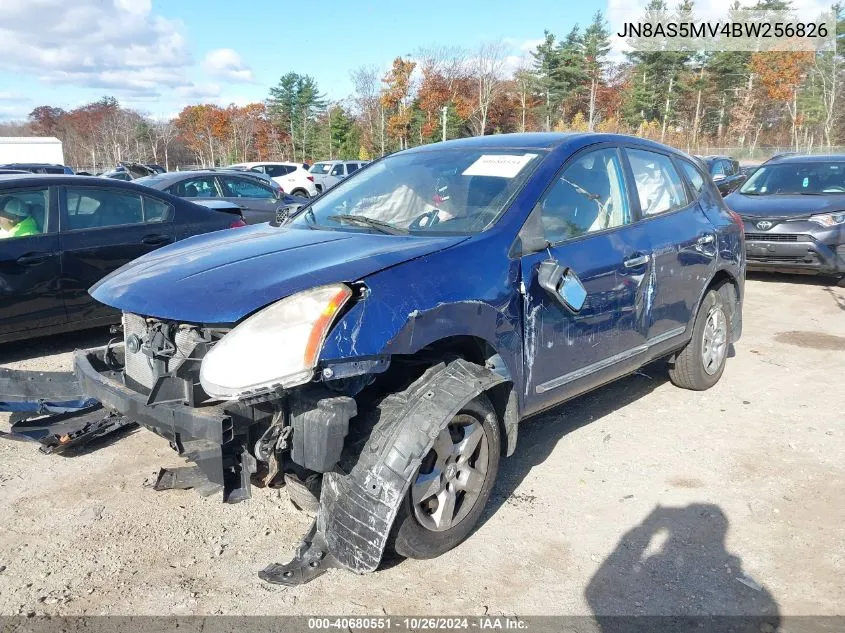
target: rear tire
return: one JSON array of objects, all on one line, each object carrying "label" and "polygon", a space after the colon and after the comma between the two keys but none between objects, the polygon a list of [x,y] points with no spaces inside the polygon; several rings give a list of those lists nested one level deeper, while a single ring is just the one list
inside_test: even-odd
[{"label": "rear tire", "polygon": [[[670,379],[676,386],[687,389],[701,391],[709,389],[719,381],[725,368],[730,342],[730,325],[733,306],[728,304],[725,297],[728,293],[722,292],[718,289],[710,289],[702,301],[696,316],[692,337],[685,347],[670,361],[668,370]],[[730,286],[721,286],[731,290]]]},{"label": "rear tire", "polygon": [[310,198],[309,194],[306,190],[302,189],[296,189],[291,192],[291,195],[297,196],[305,198]]},{"label": "rear tire", "polygon": [[425,559],[437,557],[454,548],[469,536],[479,519],[490,497],[498,471],[501,452],[501,436],[498,418],[487,396],[482,394],[465,405],[441,432],[429,454],[424,458],[419,470],[406,495],[395,521],[390,546],[396,554],[410,558]]}]

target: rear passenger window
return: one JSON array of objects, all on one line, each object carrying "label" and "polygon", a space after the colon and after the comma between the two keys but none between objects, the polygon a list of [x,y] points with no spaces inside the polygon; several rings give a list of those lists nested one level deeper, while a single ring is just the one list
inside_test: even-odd
[{"label": "rear passenger window", "polygon": [[287,174],[291,172],[294,168],[288,166],[282,165],[268,165],[264,167],[266,174],[272,177],[280,177]]},{"label": "rear passenger window", "polygon": [[214,177],[200,177],[182,181],[173,185],[167,189],[168,192],[179,197],[188,198],[210,198],[219,197],[215,183]]},{"label": "rear passenger window", "polygon": [[143,216],[141,196],[133,192],[102,189],[68,187],[67,192],[67,214],[68,226],[63,228],[74,230],[136,224],[143,224]]},{"label": "rear passenger window", "polygon": [[681,166],[694,191],[695,191],[696,195],[700,195],[704,187],[705,181],[704,177],[696,167],[685,161],[680,161]]},{"label": "rear passenger window", "polygon": [[149,223],[167,222],[172,218],[172,211],[173,207],[169,204],[158,199],[146,196],[143,196],[143,202],[144,222]]},{"label": "rear passenger window", "polygon": [[347,165],[347,170],[349,174],[350,174],[354,172],[359,168],[359,164],[355,163],[350,163],[348,164]]},{"label": "rear passenger window", "polygon": [[644,150],[625,149],[634,177],[641,209],[644,216],[649,216],[672,211],[686,206],[689,202],[680,176],[667,156]]},{"label": "rear passenger window", "polygon": [[604,149],[587,153],[579,157],[565,169],[539,204],[541,208],[541,220],[545,237],[552,244],[588,233],[629,224],[631,220],[618,152],[614,149]]},{"label": "rear passenger window", "polygon": [[14,191],[0,193],[0,240],[4,239],[19,238],[46,233],[48,229],[48,189]]}]

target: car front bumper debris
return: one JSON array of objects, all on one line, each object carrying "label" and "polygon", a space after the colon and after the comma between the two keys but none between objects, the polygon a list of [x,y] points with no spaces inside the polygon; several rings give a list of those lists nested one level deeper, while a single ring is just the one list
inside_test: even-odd
[{"label": "car front bumper debris", "polygon": [[[267,582],[291,585],[306,583],[333,566],[359,573],[373,572],[380,563],[393,522],[409,487],[440,430],[471,400],[505,379],[489,369],[458,359],[431,367],[404,392],[391,395],[380,406],[376,424],[351,470],[344,472],[336,466],[350,418],[357,415],[355,400],[313,385],[283,394],[288,400],[283,408],[289,425],[276,434],[278,413],[267,412],[260,404],[226,403],[192,408],[179,399],[163,400],[129,387],[124,381],[122,344],[74,352],[74,373],[60,378],[66,395],[82,396],[74,402],[86,404],[85,415],[107,411],[113,425],[135,422],[168,440],[173,448],[197,466],[159,473],[155,489],[195,488],[203,495],[222,488],[224,501],[237,502],[250,496],[251,476],[257,472],[258,460],[246,447],[251,446],[262,462],[268,461],[267,447],[298,433],[289,447],[314,467],[325,469],[319,509],[310,531],[305,535],[289,564],[271,564],[258,575]],[[36,377],[26,376],[26,397],[31,398],[41,391]],[[6,376],[15,384],[14,373]]]}]

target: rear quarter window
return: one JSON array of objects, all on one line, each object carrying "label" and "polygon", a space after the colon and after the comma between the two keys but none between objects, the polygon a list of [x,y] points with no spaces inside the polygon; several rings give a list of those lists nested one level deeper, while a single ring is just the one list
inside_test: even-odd
[{"label": "rear quarter window", "polygon": [[696,197],[700,196],[704,188],[706,180],[701,171],[692,164],[684,160],[678,160],[679,163],[684,174],[689,182]]}]

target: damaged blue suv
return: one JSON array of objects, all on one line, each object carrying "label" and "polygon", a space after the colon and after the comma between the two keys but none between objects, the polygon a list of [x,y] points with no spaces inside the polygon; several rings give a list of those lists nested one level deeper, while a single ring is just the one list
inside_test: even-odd
[{"label": "damaged blue suv", "polygon": [[300,209],[283,209],[273,223],[190,238],[140,258],[103,279],[89,291],[98,300],[123,311],[123,343],[76,352],[75,375],[86,394],[162,436],[222,488],[224,501],[249,498],[251,485],[281,481],[310,490],[317,504],[315,521],[290,563],[269,565],[259,576],[283,584],[304,583],[333,565],[361,573],[376,570],[387,547],[406,557],[430,558],[448,551],[468,536],[490,497],[501,459],[515,451],[520,421],[665,357],[671,380],[680,387],[704,391],[720,380],[732,344],[741,336],[745,257],[742,221],[725,207],[719,192],[696,160],[663,145],[632,137],[598,134],[516,134],[464,139],[406,150],[374,162]]}]

